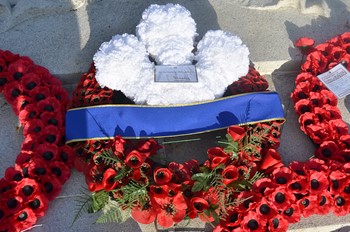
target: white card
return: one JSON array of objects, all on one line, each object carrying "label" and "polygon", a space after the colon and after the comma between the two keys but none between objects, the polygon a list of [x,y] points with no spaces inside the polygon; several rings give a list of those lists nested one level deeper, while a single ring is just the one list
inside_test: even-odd
[{"label": "white card", "polygon": [[326,87],[334,93],[338,98],[342,98],[350,94],[350,74],[348,70],[341,64],[339,64],[326,72],[317,76],[326,86]]},{"label": "white card", "polygon": [[198,82],[198,80],[195,66],[193,65],[188,65],[170,66],[166,66],[158,65],[160,66],[155,66],[155,82],[164,82],[175,83]]}]

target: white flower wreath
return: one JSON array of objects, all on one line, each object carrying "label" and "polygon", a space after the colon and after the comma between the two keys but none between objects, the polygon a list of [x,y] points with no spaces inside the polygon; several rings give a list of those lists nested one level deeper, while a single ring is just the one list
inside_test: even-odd
[{"label": "white flower wreath", "polygon": [[[228,86],[241,77],[247,74],[249,67],[248,49],[242,42],[240,38],[230,33],[219,30],[213,31],[208,31],[197,45],[195,53],[193,53],[196,34],[196,24],[187,9],[177,4],[158,5],[154,4],[144,11],[140,22],[136,29],[136,36],[128,34],[116,35],[108,42],[104,42],[93,57],[96,69],[96,78],[100,85],[115,90],[120,90],[137,104],[164,105],[205,101],[221,97]],[[195,65],[198,78],[198,82],[192,83],[162,83],[154,81],[155,65],[187,65],[190,64]]]}]

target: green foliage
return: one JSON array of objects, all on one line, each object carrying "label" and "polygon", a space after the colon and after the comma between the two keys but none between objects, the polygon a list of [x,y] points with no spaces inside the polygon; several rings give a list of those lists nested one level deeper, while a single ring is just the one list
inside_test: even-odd
[{"label": "green foliage", "polygon": [[121,223],[125,221],[126,219],[127,218],[123,217],[123,212],[121,209],[121,208],[114,204],[114,205],[111,206],[96,220],[96,223]]},{"label": "green foliage", "polygon": [[105,150],[100,153],[102,154],[99,154],[99,158],[101,158],[103,163],[108,166],[116,166],[116,168],[118,164],[123,164],[125,163],[121,160],[113,153],[112,149],[108,149],[110,150]]},{"label": "green foliage", "polygon": [[192,192],[197,192],[202,190],[204,191],[208,191],[210,187],[212,187],[215,182],[216,178],[220,178],[217,176],[222,176],[219,174],[217,174],[217,170],[222,169],[223,169],[224,165],[222,164],[220,164],[212,170],[211,170],[207,168],[202,168],[201,171],[203,172],[194,174],[191,179],[195,181],[193,186],[192,188]]},{"label": "green foliage", "polygon": [[85,192],[86,191],[81,191],[81,196],[76,200],[77,204],[77,208],[75,210],[75,216],[73,220],[72,225],[85,213],[94,213],[101,210],[107,204],[109,200],[109,196],[107,192],[105,191],[101,191],[90,194]]},{"label": "green foliage", "polygon": [[149,197],[147,187],[148,187],[148,183],[140,183],[134,180],[131,180],[128,184],[121,187],[119,191],[122,195],[122,197],[115,199],[118,204],[118,205],[124,209],[130,209],[137,205],[137,204],[144,205],[148,202],[150,198]]}]

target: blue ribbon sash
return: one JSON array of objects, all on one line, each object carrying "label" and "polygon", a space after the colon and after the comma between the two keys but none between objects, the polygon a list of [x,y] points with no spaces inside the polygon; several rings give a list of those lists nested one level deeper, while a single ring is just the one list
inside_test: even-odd
[{"label": "blue ribbon sash", "polygon": [[280,99],[276,92],[257,92],[227,97],[212,101],[185,105],[163,106],[129,105],[105,105],[70,109],[66,114],[66,139],[67,143],[92,139],[109,139],[119,135],[125,138],[150,138],[169,137],[194,134],[212,131],[226,128],[232,125],[241,125],[265,121],[278,120],[284,120],[284,114]]}]

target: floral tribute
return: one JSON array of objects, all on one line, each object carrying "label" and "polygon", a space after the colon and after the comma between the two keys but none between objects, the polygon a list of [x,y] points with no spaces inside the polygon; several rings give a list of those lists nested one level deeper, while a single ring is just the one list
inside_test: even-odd
[{"label": "floral tribute", "polygon": [[70,176],[70,169],[73,165],[74,157],[73,149],[64,145],[64,117],[69,101],[68,93],[62,88],[60,81],[52,76],[46,68],[37,65],[28,57],[16,55],[8,51],[0,51],[0,92],[11,106],[14,112],[19,118],[20,125],[23,129],[24,141],[14,166],[6,168],[4,177],[0,179],[0,231],[20,231],[28,228],[35,224],[38,218],[43,216],[48,207],[50,201],[58,195],[62,186]]},{"label": "floral tribute", "polygon": [[[303,38],[295,44],[307,57],[296,80],[296,86],[291,96],[295,104],[295,109],[299,117],[300,127],[303,132],[308,135],[317,146],[314,157],[305,162],[295,161],[286,166],[281,162],[281,157],[278,152],[281,123],[275,121],[242,126],[232,126],[227,129],[227,140],[220,143],[224,145],[211,148],[207,150],[208,160],[201,164],[194,160],[190,160],[182,164],[173,162],[163,165],[156,162],[154,155],[161,146],[153,139],[135,142],[118,137],[110,140],[92,140],[71,144],[77,155],[75,162],[77,168],[85,174],[89,190],[94,194],[83,203],[89,213],[106,209],[97,222],[122,221],[124,212],[128,212],[136,221],[146,224],[152,223],[168,228],[183,220],[197,218],[213,224],[213,231],[287,231],[289,223],[297,223],[301,218],[316,214],[323,215],[333,212],[337,217],[350,213],[350,138],[347,125],[342,119],[340,111],[337,106],[338,99],[317,79],[317,75],[327,71],[339,63],[344,64],[350,71],[350,33],[345,33],[315,47],[313,40]],[[100,87],[95,78],[95,68],[93,64],[88,73],[83,76],[73,96],[72,108],[92,105],[134,103],[120,92]],[[267,81],[251,66],[248,74],[229,86],[225,94],[230,95],[254,91],[264,91],[267,87]]]}]

